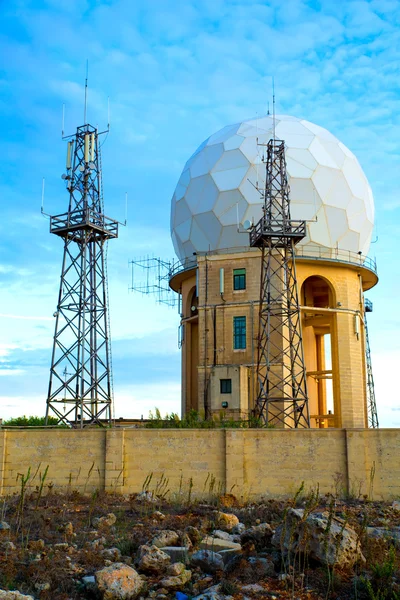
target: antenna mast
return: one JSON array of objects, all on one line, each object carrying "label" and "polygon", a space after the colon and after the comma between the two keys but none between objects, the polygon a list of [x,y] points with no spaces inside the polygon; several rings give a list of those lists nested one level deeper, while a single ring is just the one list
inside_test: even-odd
[{"label": "antenna mast", "polygon": [[283,428],[309,428],[310,423],[301,327],[301,318],[298,297],[295,262],[295,244],[306,236],[306,221],[291,221],[289,189],[286,172],[285,149],[284,141],[275,139],[275,94],[273,94],[273,138],[267,143],[266,176],[265,188],[262,193],[264,198],[263,216],[250,232],[250,246],[261,248],[261,272],[257,368],[258,390],[255,409],[255,414],[265,426],[271,425]]},{"label": "antenna mast", "polygon": [[110,424],[112,416],[112,372],[108,309],[107,278],[105,248],[107,240],[118,237],[118,222],[104,215],[101,195],[102,183],[101,178],[99,134],[96,128],[86,123],[86,99],[87,81],[86,77],[85,94],[85,124],[77,129],[75,136],[69,138],[67,149],[66,172],[63,176],[69,196],[69,205],[66,213],[50,217],[50,232],[60,237],[64,244],[64,249],[57,309],[54,315],[56,319],[46,411],[46,424],[50,411],[54,413],[60,423],[82,428],[94,424]]},{"label": "antenna mast", "polygon": [[367,375],[367,410],[368,426],[371,428],[379,428],[379,423],[376,404],[374,380],[373,375],[372,367],[370,346],[367,321],[367,313],[373,312],[373,306],[371,301],[365,298],[364,305],[365,340],[366,367]]},{"label": "antenna mast", "polygon": [[276,118],[275,111],[275,94],[274,77],[272,80],[273,102],[273,140],[277,139],[276,138]]},{"label": "antenna mast", "polygon": [[86,65],[86,69],[85,88],[84,107],[84,125],[86,125],[87,109],[87,101],[88,81],[88,60],[87,58]]}]

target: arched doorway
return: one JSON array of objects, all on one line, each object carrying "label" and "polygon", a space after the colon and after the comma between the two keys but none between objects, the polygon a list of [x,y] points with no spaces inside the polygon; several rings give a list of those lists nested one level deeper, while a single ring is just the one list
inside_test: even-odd
[{"label": "arched doorway", "polygon": [[301,290],[303,341],[309,400],[309,407],[312,427],[322,428],[338,426],[335,416],[340,412],[334,409],[337,405],[336,381],[334,376],[335,370],[333,364],[337,360],[333,351],[335,334],[336,316],[334,309],[336,305],[335,292],[330,282],[325,278],[318,276],[310,276],[304,282]]},{"label": "arched doorway", "polygon": [[188,293],[184,316],[186,365],[190,367],[186,369],[186,388],[184,413],[190,411],[191,409],[198,410],[198,374],[199,352],[198,317],[198,299],[195,285]]}]

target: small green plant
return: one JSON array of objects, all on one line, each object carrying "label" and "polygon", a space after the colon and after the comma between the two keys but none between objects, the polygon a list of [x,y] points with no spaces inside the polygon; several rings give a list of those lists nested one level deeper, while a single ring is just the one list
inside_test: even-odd
[{"label": "small green plant", "polygon": [[[247,419],[234,419],[228,416],[223,412],[210,418],[206,419],[202,413],[192,409],[181,419],[176,413],[166,414],[163,418],[159,409],[155,407],[154,412],[149,411],[149,419],[145,425],[146,428],[159,428],[166,429],[171,428],[190,429],[194,428],[201,429],[252,428],[262,427],[266,426],[259,417],[251,416]],[[270,425],[266,427],[274,427]]]},{"label": "small green plant", "polygon": [[333,564],[328,558],[328,552],[329,538],[332,526],[334,515],[334,507],[335,503],[334,498],[331,498],[329,508],[327,524],[323,534],[324,538],[323,546],[326,559],[326,565],[328,580],[328,584],[326,594],[326,598],[330,598],[330,593],[333,592],[334,585],[337,578],[335,571],[340,548],[343,538],[343,533],[346,527],[348,520],[347,516],[343,521],[339,533],[335,535],[334,557]]},{"label": "small green plant", "polygon": [[37,486],[37,497],[35,506],[35,510],[39,509],[38,508],[39,503],[42,496],[44,484],[48,473],[49,467],[49,465],[47,465],[43,474],[43,477],[41,473],[39,474],[40,482],[39,486]]},{"label": "small green plant", "polygon": [[400,595],[393,589],[393,582],[396,569],[395,567],[396,555],[394,547],[391,547],[386,556],[382,562],[373,564],[371,569],[372,573],[371,579],[361,578],[362,583],[368,595],[369,600],[400,600]]},{"label": "small green plant", "polygon": [[117,541],[116,546],[120,551],[122,556],[132,556],[137,550],[138,545],[132,537],[122,537]]},{"label": "small green plant", "polygon": [[[28,416],[23,415],[23,416],[11,418],[3,422],[3,426],[28,427],[37,427],[46,425],[46,418],[37,416]],[[59,424],[59,420],[55,417],[49,416],[47,420],[47,426],[56,426],[62,428],[68,428],[68,426],[64,424]]]},{"label": "small green plant", "polygon": [[86,492],[87,486],[89,482],[95,464],[94,461],[93,462],[90,468],[89,469],[85,482],[83,491],[84,495]]},{"label": "small green plant", "polygon": [[303,585],[303,574],[308,564],[309,544],[309,536],[307,518],[318,505],[320,500],[319,486],[311,490],[301,502],[304,507],[302,516],[299,520],[293,519],[291,525],[289,525],[288,516],[289,509],[299,504],[303,496],[305,486],[303,481],[295,493],[292,499],[288,501],[283,513],[282,526],[280,541],[282,556],[282,569],[288,576],[286,585],[291,586],[291,591],[294,598],[296,575],[301,577],[301,585]]},{"label": "small green plant", "polygon": [[88,527],[90,527],[92,519],[93,512],[94,512],[99,495],[99,491],[95,490],[92,494],[88,512]]},{"label": "small green plant", "polygon": [[191,503],[191,501],[193,486],[193,481],[192,476],[189,480],[188,491],[188,496],[187,501],[188,507]]},{"label": "small green plant", "polygon": [[17,482],[20,478],[20,494],[18,502],[17,511],[17,530],[18,532],[21,526],[22,528],[24,512],[24,507],[26,492],[27,484],[30,479],[31,471],[31,467],[29,467],[26,476],[22,473],[17,473]]},{"label": "small green plant", "polygon": [[238,593],[239,589],[237,585],[233,582],[229,580],[225,579],[223,579],[220,584],[220,585],[219,589],[221,593],[228,595],[233,595]]},{"label": "small green plant", "polygon": [[369,480],[368,500],[372,502],[373,496],[373,490],[376,468],[375,461],[373,461],[373,463],[370,469]]},{"label": "small green plant", "polygon": [[153,477],[153,472],[151,472],[151,473],[147,475],[142,485],[142,492],[148,492],[150,487],[151,482]]},{"label": "small green plant", "polygon": [[162,473],[160,477],[156,482],[154,493],[154,494],[157,498],[161,500],[165,500],[166,497],[170,491],[168,486],[169,482],[169,478],[166,478],[164,473]]}]

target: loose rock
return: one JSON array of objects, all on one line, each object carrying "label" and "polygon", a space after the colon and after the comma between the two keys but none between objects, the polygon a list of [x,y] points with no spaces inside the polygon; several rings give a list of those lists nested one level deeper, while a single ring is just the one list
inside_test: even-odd
[{"label": "loose rock", "polygon": [[153,493],[154,492],[148,491],[144,491],[139,493],[136,497],[136,501],[141,502],[156,503],[157,499]]},{"label": "loose rock", "polygon": [[242,586],[241,591],[247,593],[253,593],[251,594],[261,593],[265,592],[265,589],[260,585],[256,583],[254,584],[250,584]]},{"label": "loose rock", "polygon": [[237,543],[228,540],[216,538],[209,536],[202,540],[200,544],[200,548],[210,550],[214,552],[218,552],[222,550],[232,549],[240,551],[241,549],[241,545]]},{"label": "loose rock", "polygon": [[220,585],[218,584],[207,589],[199,595],[194,597],[193,600],[233,600],[233,597],[229,595],[226,595],[220,592]]},{"label": "loose rock", "polygon": [[274,532],[270,525],[267,523],[263,523],[252,527],[244,531],[241,535],[240,540],[242,547],[249,543],[252,543],[257,551],[261,551],[267,547],[270,543]]},{"label": "loose rock", "polygon": [[178,545],[179,541],[179,535],[176,531],[170,530],[162,530],[154,537],[151,543],[152,546],[156,546],[160,548],[167,546],[174,546]]},{"label": "loose rock", "polygon": [[13,542],[9,541],[7,541],[2,543],[2,548],[7,552],[11,552],[16,550],[16,547]]},{"label": "loose rock", "polygon": [[223,558],[218,553],[208,550],[200,550],[191,556],[191,561],[192,565],[200,567],[201,570],[206,573],[213,573],[224,568]]},{"label": "loose rock", "polygon": [[92,588],[95,586],[96,581],[94,576],[85,576],[82,578],[82,582],[85,587]]},{"label": "loose rock", "polygon": [[29,595],[24,595],[22,594],[18,591],[10,591],[0,590],[0,599],[3,600],[34,600],[33,596]]},{"label": "loose rock", "polygon": [[231,533],[234,535],[241,535],[246,529],[246,527],[244,523],[239,522],[238,524],[233,527]]},{"label": "loose rock", "polygon": [[384,539],[388,541],[393,543],[396,547],[400,548],[400,527],[394,527],[389,530],[389,529],[382,527],[367,527],[366,532],[367,536],[372,538],[379,539]]},{"label": "loose rock", "polygon": [[225,531],[220,530],[216,529],[218,530],[214,530],[211,534],[212,537],[218,538],[224,540],[233,541],[233,536],[229,533]]},{"label": "loose rock", "polygon": [[304,518],[304,510],[291,508],[287,513],[285,523],[279,526],[272,538],[272,544],[286,551],[294,552],[299,551],[308,553],[310,557],[324,564],[342,566],[355,564],[359,560],[366,562],[362,553],[358,537],[355,531],[342,520],[334,516],[329,524],[329,516],[328,512],[320,513],[312,513]]},{"label": "loose rock", "polygon": [[230,532],[235,526],[239,524],[239,520],[237,516],[236,515],[222,512],[218,512],[217,517],[217,522],[220,528],[224,531]]},{"label": "loose rock", "polygon": [[100,518],[96,518],[92,519],[92,525],[97,528],[110,527],[115,524],[117,519],[115,515],[116,514],[110,513],[109,514]]},{"label": "loose rock", "polygon": [[119,549],[115,547],[111,548],[107,548],[101,551],[101,555],[106,559],[110,560],[113,562],[115,562],[121,559],[121,553]]},{"label": "loose rock", "polygon": [[202,536],[201,532],[196,528],[192,526],[188,526],[185,530],[185,532],[189,537],[193,545],[196,546],[200,540],[201,540]]},{"label": "loose rock", "polygon": [[165,515],[161,512],[159,511],[155,511],[152,516],[154,518],[158,520],[159,521],[161,521],[165,519]]},{"label": "loose rock", "polygon": [[171,559],[171,562],[181,562],[187,564],[189,561],[189,548],[184,546],[169,546],[165,547],[160,548],[164,553],[168,554]]},{"label": "loose rock", "polygon": [[35,584],[35,588],[39,593],[43,591],[47,591],[50,590],[51,586],[49,582],[40,583],[38,582],[36,583]]},{"label": "loose rock", "polygon": [[96,584],[104,600],[130,600],[136,598],[140,593],[144,586],[144,582],[138,573],[131,567],[122,563],[114,563],[113,565],[103,568],[95,573]]},{"label": "loose rock", "polygon": [[91,542],[90,545],[93,549],[102,549],[106,543],[107,543],[105,538],[103,537],[96,539]]},{"label": "loose rock", "polygon": [[164,571],[170,563],[171,559],[169,555],[161,550],[161,549],[154,545],[150,546],[144,545],[139,548],[139,557],[138,568],[143,571],[151,573],[160,573]]},{"label": "loose rock", "polygon": [[168,572],[169,576],[161,580],[160,585],[168,590],[178,590],[185,586],[184,585],[190,581],[192,575],[190,570],[186,570],[184,564],[180,563],[175,563],[168,568]]},{"label": "loose rock", "polygon": [[271,558],[247,557],[242,555],[233,557],[227,564],[225,568],[225,573],[228,575],[233,575],[240,581],[251,583],[256,583],[266,577],[270,577],[275,575],[275,571],[273,562]]}]

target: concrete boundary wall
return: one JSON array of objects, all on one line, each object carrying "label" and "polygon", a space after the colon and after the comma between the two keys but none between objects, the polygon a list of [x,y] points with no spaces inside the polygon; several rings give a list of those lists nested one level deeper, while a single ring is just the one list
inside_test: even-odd
[{"label": "concrete boundary wall", "polygon": [[44,488],[46,493],[48,483],[58,490],[77,490],[88,494],[97,489],[127,494],[141,491],[145,480],[151,478],[149,489],[154,490],[164,482],[163,491],[181,495],[204,496],[211,492],[229,492],[244,500],[266,497],[285,497],[293,495],[303,482],[306,490],[319,486],[321,493],[365,495],[376,500],[389,500],[400,496],[400,429],[376,429],[247,430],[231,429],[221,430],[114,429],[69,430],[57,429],[0,429],[0,495],[7,495],[19,491],[21,474],[26,476],[30,469],[29,488],[34,490],[44,476],[45,468],[49,466]]}]

